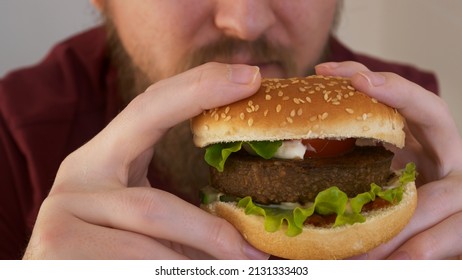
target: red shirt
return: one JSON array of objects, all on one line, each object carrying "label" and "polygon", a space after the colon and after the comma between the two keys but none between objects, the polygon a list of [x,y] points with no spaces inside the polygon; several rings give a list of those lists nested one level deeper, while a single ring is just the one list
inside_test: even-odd
[{"label": "red shirt", "polygon": [[[97,134],[119,111],[121,106],[116,89],[116,71],[111,67],[106,51],[105,34],[103,28],[95,28],[71,38],[57,45],[42,62],[35,66],[13,72],[0,80],[0,259],[12,259],[21,258],[29,238],[40,206],[49,191],[60,163],[70,153]],[[437,83],[434,76],[411,67],[381,61],[351,52],[336,40],[331,40],[331,61],[355,60],[367,65],[371,70],[395,72],[425,87],[433,92],[437,92]],[[153,184],[175,193],[175,188],[150,175],[150,179]],[[193,198],[182,197],[189,201],[197,201]]]}]

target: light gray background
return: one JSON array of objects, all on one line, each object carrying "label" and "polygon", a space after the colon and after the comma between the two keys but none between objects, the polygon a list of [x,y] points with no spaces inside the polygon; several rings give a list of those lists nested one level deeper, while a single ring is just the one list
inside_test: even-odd
[{"label": "light gray background", "polygon": [[[357,50],[390,60],[403,61],[435,72],[439,78],[442,96],[448,103],[456,119],[460,131],[462,131],[462,94],[459,83],[462,76],[462,0],[344,0],[345,4],[340,26],[337,33],[341,40]],[[93,9],[88,0],[0,0],[0,78],[12,69],[36,63],[42,58],[53,44],[75,33],[98,23],[98,14]]]},{"label": "light gray background", "polygon": [[0,0],[0,76],[15,68],[36,63],[45,55],[53,44],[74,33],[80,31],[98,23],[98,14],[93,8],[88,0]]}]

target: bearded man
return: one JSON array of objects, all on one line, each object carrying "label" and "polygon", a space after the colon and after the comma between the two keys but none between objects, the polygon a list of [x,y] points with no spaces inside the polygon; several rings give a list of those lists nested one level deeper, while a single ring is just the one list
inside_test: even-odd
[{"label": "bearded man", "polygon": [[[340,43],[332,34],[341,9],[339,1],[217,0],[192,1],[92,0],[93,4],[102,14],[104,24],[58,44],[40,64],[13,72],[0,80],[0,175],[1,181],[0,216],[0,258],[22,258],[26,247],[24,258],[244,258],[259,259],[269,257],[249,245],[231,225],[198,209],[198,189],[208,184],[208,171],[202,159],[203,153],[193,146],[188,119],[206,109],[232,102],[254,93],[259,86],[261,77],[291,77],[319,73],[350,76],[359,71],[383,71],[397,73],[410,81],[398,80],[405,86],[416,83],[433,92],[437,92],[437,83],[433,75],[408,66],[385,62],[352,52]],[[388,257],[402,242],[381,251],[373,257]],[[324,64],[315,68],[318,64],[327,61],[356,61],[362,64]],[[443,105],[435,111],[449,115]],[[448,117],[446,128],[451,129],[452,119]]]}]

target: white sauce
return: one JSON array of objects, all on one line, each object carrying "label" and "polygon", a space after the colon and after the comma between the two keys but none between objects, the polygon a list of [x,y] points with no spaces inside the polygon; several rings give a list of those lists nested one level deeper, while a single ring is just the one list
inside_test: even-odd
[{"label": "white sauce", "polygon": [[308,148],[300,141],[302,140],[286,140],[288,141],[283,141],[282,144],[274,155],[275,158],[284,159],[303,159],[304,157],[305,152]]}]

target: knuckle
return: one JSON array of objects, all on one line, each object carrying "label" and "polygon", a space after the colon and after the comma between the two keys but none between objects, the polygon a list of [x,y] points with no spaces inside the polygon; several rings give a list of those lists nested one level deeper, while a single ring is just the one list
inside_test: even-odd
[{"label": "knuckle", "polygon": [[122,202],[122,206],[125,212],[130,216],[142,223],[151,223],[155,220],[168,214],[164,212],[166,212],[168,207],[164,207],[164,204],[156,193],[155,190],[147,187],[141,187],[137,188],[132,188],[121,190],[129,193],[121,196],[119,196],[123,198]]},{"label": "knuckle", "polygon": [[200,94],[206,92],[206,90],[211,90],[209,89],[210,85],[210,81],[214,79],[209,78],[218,68],[220,64],[216,62],[208,62],[196,68],[195,74],[192,79],[193,79],[192,86],[193,84],[193,92],[197,94]]},{"label": "knuckle", "polygon": [[[45,199],[41,207],[37,222],[27,248],[24,258],[29,259],[34,259],[38,258],[43,259],[49,259],[63,256],[64,250],[70,247],[73,239],[79,238],[76,232],[70,224],[72,218],[62,214],[65,213],[64,212],[61,206],[63,202],[62,195],[54,195]],[[56,215],[57,211],[61,215]],[[48,213],[56,213],[52,215]]]},{"label": "knuckle", "polygon": [[413,242],[418,246],[414,246],[413,257],[415,259],[431,259],[435,258],[435,257],[438,252],[438,237],[437,237],[430,233],[426,232],[425,232],[417,236]]}]

